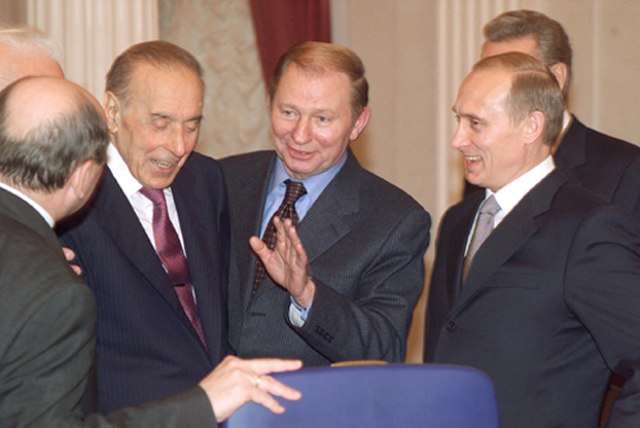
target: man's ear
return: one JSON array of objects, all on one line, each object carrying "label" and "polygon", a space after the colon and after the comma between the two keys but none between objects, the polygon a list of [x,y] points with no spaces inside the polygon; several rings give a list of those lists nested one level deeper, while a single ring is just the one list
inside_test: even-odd
[{"label": "man's ear", "polygon": [[92,194],[100,178],[100,176],[103,170],[103,166],[92,160],[87,160],[75,167],[68,180],[69,191],[72,192],[76,199],[84,203]]},{"label": "man's ear", "polygon": [[363,109],[356,121],[355,121],[350,134],[350,141],[356,140],[360,134],[364,129],[368,123],[371,115],[371,109],[367,106],[363,108]]},{"label": "man's ear", "polygon": [[104,97],[104,108],[108,126],[110,133],[114,134],[118,131],[120,120],[120,116],[121,106],[120,102],[115,94],[110,91],[106,91]]},{"label": "man's ear", "polygon": [[540,140],[542,141],[544,138],[543,134],[546,126],[546,118],[544,114],[540,111],[533,111],[528,113],[523,122],[523,131],[526,143],[526,144],[530,144]]},{"label": "man's ear", "polygon": [[565,86],[567,85],[568,73],[568,66],[563,63],[559,62],[549,67],[549,69],[555,77],[558,82],[560,87],[563,92],[565,91]]}]

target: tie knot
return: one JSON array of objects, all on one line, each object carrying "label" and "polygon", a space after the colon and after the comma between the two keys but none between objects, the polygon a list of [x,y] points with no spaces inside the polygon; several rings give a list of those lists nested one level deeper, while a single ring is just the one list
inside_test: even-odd
[{"label": "tie knot", "polygon": [[485,200],[480,208],[480,213],[485,215],[494,216],[498,213],[501,209],[494,196],[495,195],[491,195],[490,197]]},{"label": "tie knot", "polygon": [[293,205],[299,198],[307,193],[303,183],[294,181],[288,179],[285,181],[286,187],[287,185],[284,201],[289,204]]},{"label": "tie knot", "polygon": [[151,200],[154,205],[164,205],[166,204],[165,200],[164,191],[160,189],[141,188],[139,192],[150,200]]}]

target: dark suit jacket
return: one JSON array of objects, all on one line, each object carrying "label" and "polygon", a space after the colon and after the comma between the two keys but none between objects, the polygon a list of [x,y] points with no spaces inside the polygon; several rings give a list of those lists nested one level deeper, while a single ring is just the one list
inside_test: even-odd
[{"label": "dark suit jacket", "polygon": [[[636,219],[640,219],[640,147],[630,143],[605,135],[587,127],[574,116],[571,124],[567,130],[554,156],[557,168],[564,171],[572,179],[605,201],[614,203],[630,213]],[[466,183],[465,188],[465,195],[471,194],[480,188]]]},{"label": "dark suit jacket", "polygon": [[228,187],[232,225],[232,257],[229,298],[230,344],[240,357],[281,357],[302,359],[306,365],[325,365],[336,361],[360,359],[381,359],[400,362],[405,358],[406,338],[414,306],[424,286],[423,256],[429,241],[430,217],[420,205],[399,189],[363,169],[350,152],[346,164],[326,188],[298,225],[297,230],[309,257],[313,279],[317,286],[316,293],[307,321],[300,329],[288,323],[289,294],[266,277],[253,299],[251,293],[257,259],[248,246],[250,236],[259,234],[269,179],[276,157],[273,151],[264,151],[227,158],[221,161]]},{"label": "dark suit jacket", "polygon": [[554,157],[558,168],[565,171],[581,185],[605,201],[613,203],[621,207],[636,219],[640,219],[640,147],[635,145],[600,133],[585,126],[574,116],[573,121],[566,133]]},{"label": "dark suit jacket", "polygon": [[149,404],[142,408],[124,410],[106,417],[94,414],[82,421],[83,412],[81,400],[90,375],[94,357],[96,311],[92,294],[71,270],[63,257],[56,236],[40,215],[24,201],[0,188],[0,250],[3,254],[0,264],[0,427],[97,427],[190,426],[197,427],[215,424],[213,412],[205,394],[201,389],[195,388],[169,400]]},{"label": "dark suit jacket", "polygon": [[181,225],[192,282],[196,293],[200,316],[208,348],[203,347],[184,312],[156,253],[126,197],[110,172],[106,169],[103,181],[87,213],[61,229],[61,242],[75,251],[87,283],[96,296],[98,311],[98,395],[100,411],[107,412],[177,393],[195,385],[222,359],[226,352],[226,280],[228,260],[228,217],[223,179],[217,163],[211,159],[195,153],[190,156],[173,183],[172,189]]},{"label": "dark suit jacket", "polygon": [[484,195],[480,192],[467,198],[446,213],[441,223],[430,289],[427,329],[425,340],[425,361],[473,366],[488,373],[495,385],[502,428],[549,427],[554,426],[595,427],[609,376],[612,371],[629,378],[618,400],[614,405],[611,426],[640,426],[640,375],[635,371],[640,365],[640,244],[633,220],[619,208],[607,204],[573,183],[556,170],[532,189],[496,228],[476,254],[465,285],[460,284],[465,245],[476,211]]}]

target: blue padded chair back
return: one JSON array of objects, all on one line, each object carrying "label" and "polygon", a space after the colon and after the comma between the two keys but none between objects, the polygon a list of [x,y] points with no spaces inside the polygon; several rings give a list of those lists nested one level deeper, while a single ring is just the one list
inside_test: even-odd
[{"label": "blue padded chair back", "polygon": [[411,428],[415,427],[454,428],[498,428],[498,418],[495,394],[488,376],[478,370],[459,366],[428,364],[392,364],[390,365],[304,368],[299,371],[275,374],[274,377],[302,392],[302,397],[299,401],[291,402],[280,400],[286,409],[284,415],[276,415],[254,403],[249,403],[227,420],[227,428],[295,428],[358,427]]}]

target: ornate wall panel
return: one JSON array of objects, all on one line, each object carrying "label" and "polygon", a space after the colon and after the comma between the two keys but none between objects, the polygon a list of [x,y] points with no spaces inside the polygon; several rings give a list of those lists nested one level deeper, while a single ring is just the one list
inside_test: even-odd
[{"label": "ornate wall panel", "polygon": [[206,94],[204,114],[205,118],[202,126],[198,150],[217,158],[231,154],[271,147],[269,119],[267,108],[266,96],[248,0],[198,0],[188,1],[160,0],[160,33],[162,38],[186,48],[196,56],[205,69]]}]

